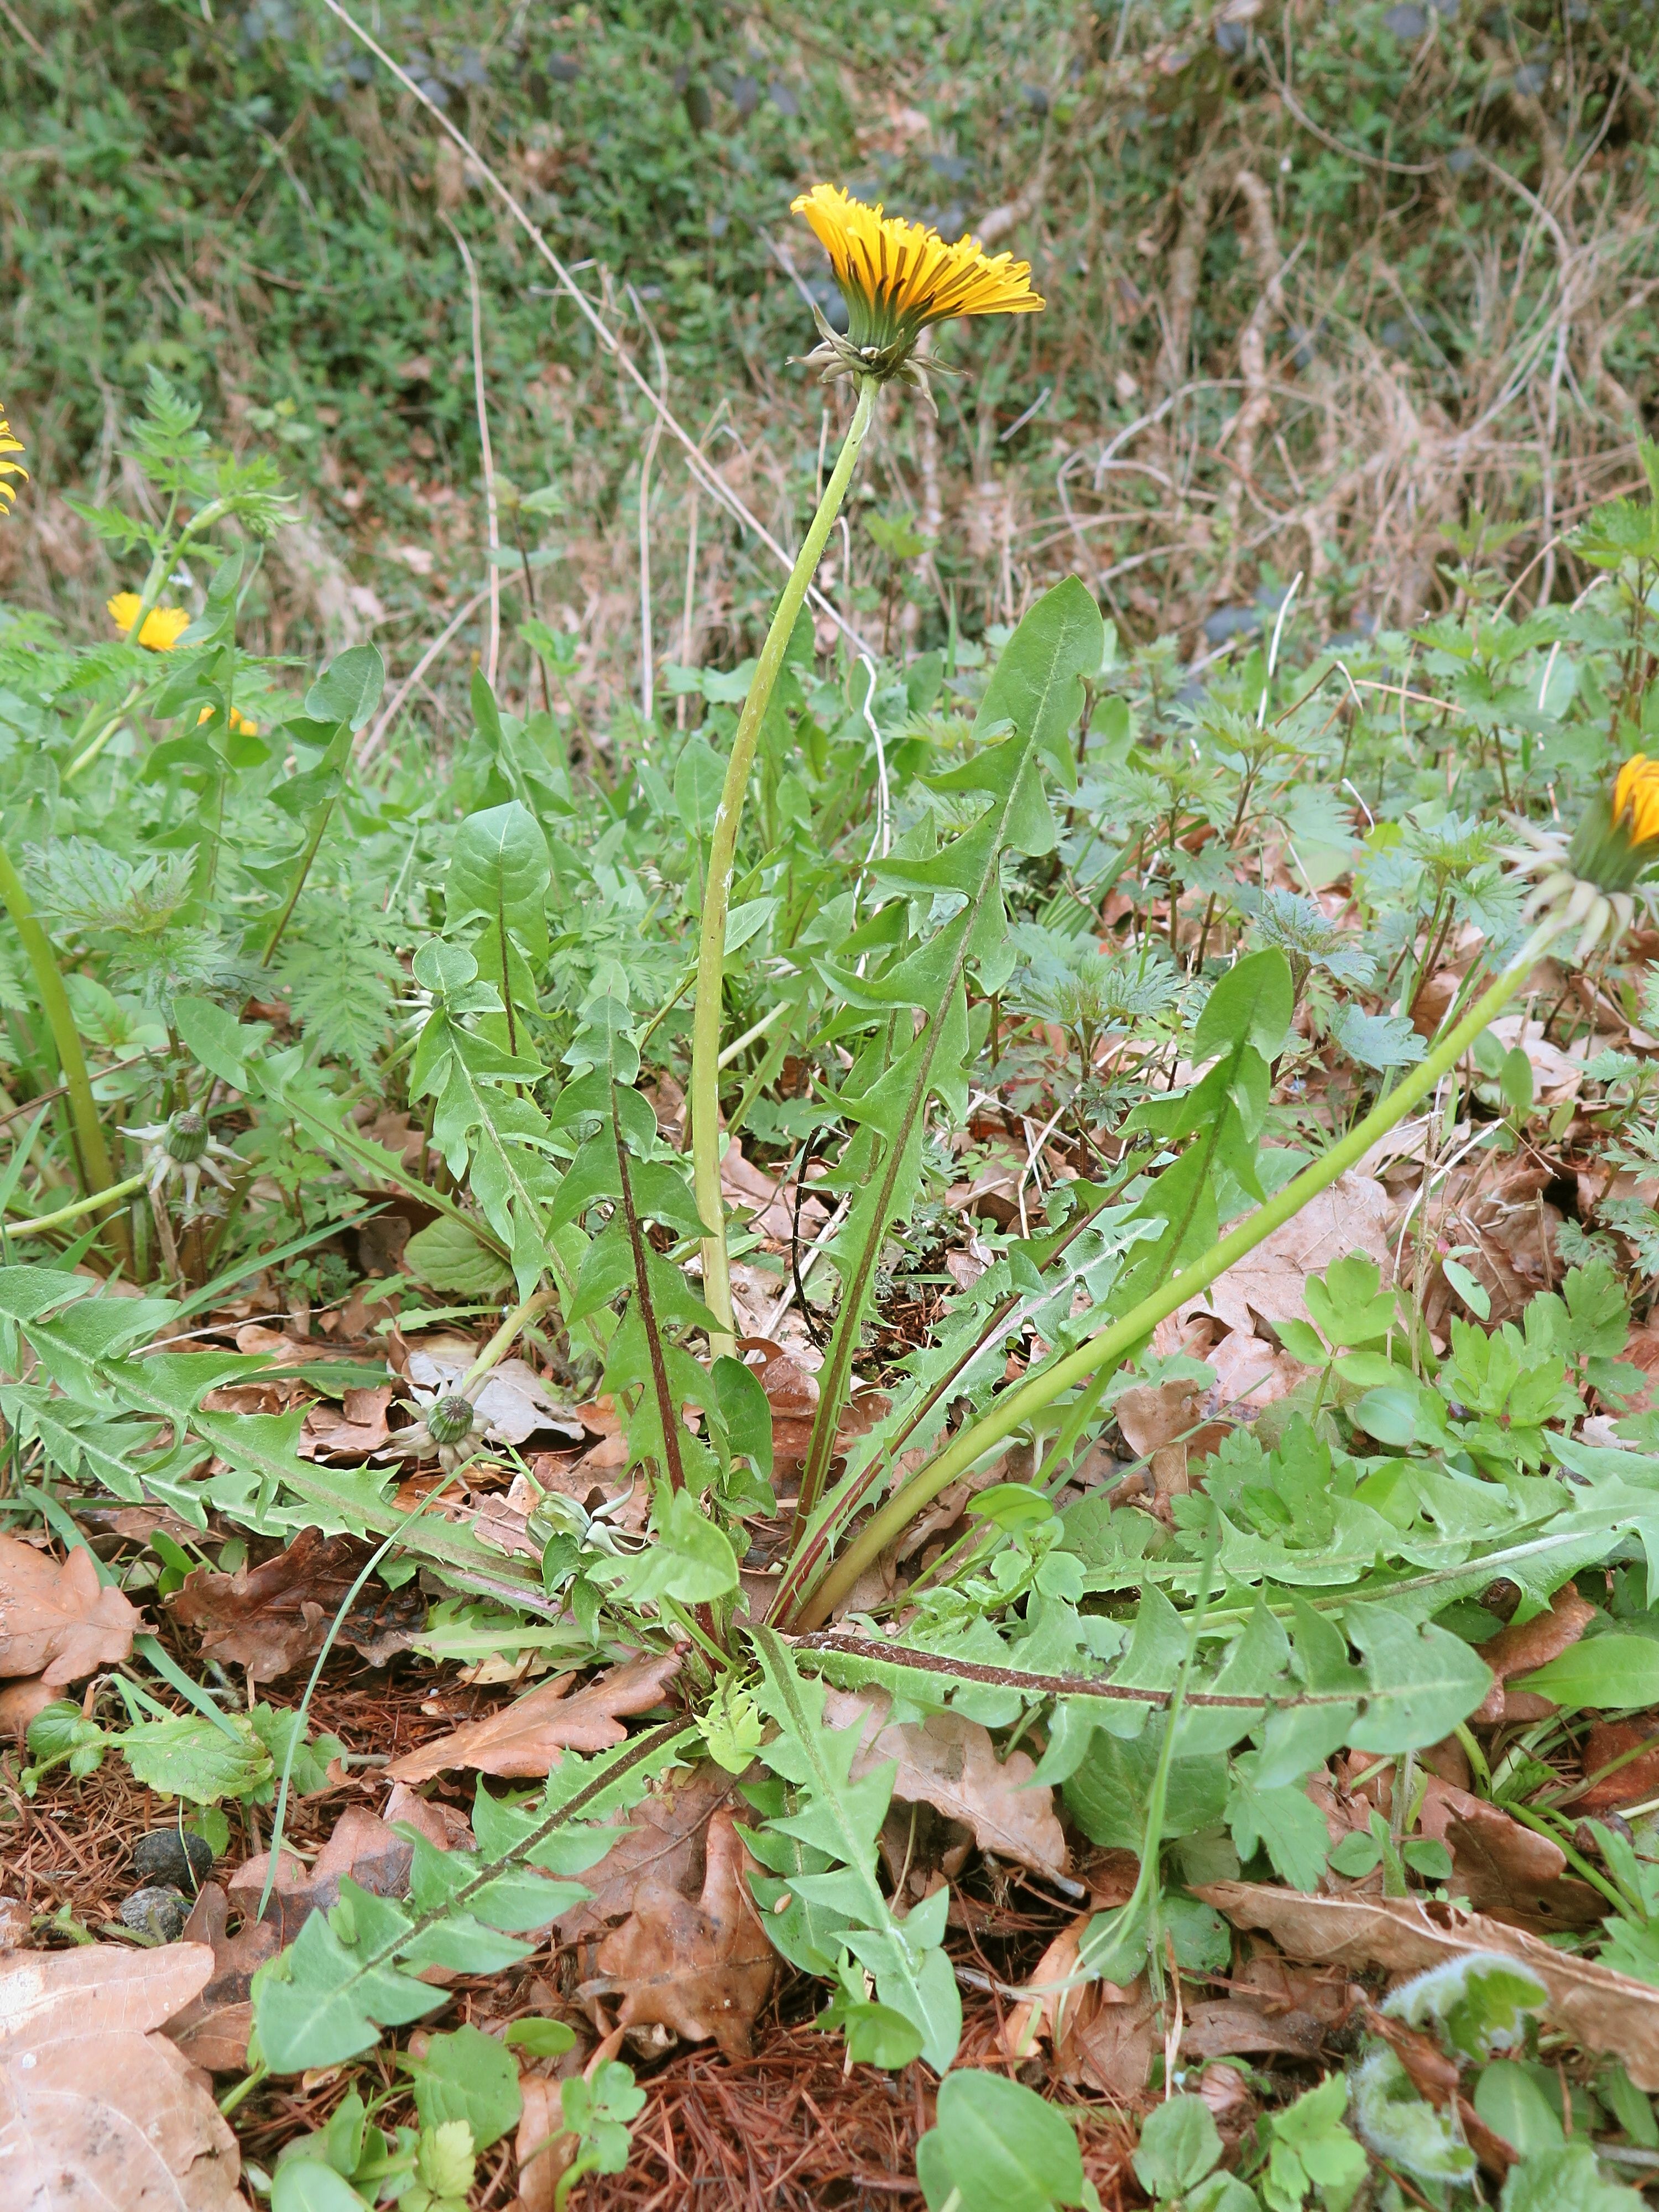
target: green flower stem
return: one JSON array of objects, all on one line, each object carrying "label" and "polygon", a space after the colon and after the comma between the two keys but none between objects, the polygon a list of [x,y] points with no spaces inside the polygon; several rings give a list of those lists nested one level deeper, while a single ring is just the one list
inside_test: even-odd
[{"label": "green flower stem", "polygon": [[159,602],[163,587],[190,539],[231,512],[231,501],[220,498],[209,502],[185,523],[177,539],[169,546],[168,542],[176,513],[176,496],[161,532],[161,541],[141,591],[139,610],[126,635],[126,642],[137,645],[145,620]]},{"label": "green flower stem", "polygon": [[1453,1067],[1521,987],[1561,929],[1559,920],[1547,920],[1456,1027],[1347,1134],[1192,1265],[1054,1364],[999,1400],[890,1498],[806,1598],[788,1626],[796,1631],[817,1628],[828,1620],[865,1570],[935,1496],[973,1465],[986,1451],[1103,1366],[1115,1367],[1164,1319],[1265,1240],[1367,1153]]},{"label": "green flower stem", "polygon": [[507,1355],[522,1330],[556,1300],[557,1292],[552,1287],[541,1287],[514,1308],[456,1386],[459,1395],[468,1396]]},{"label": "green flower stem", "polygon": [[773,616],[739,718],[714,827],[702,915],[694,1018],[690,1107],[695,1194],[699,1214],[712,1232],[703,1243],[703,1299],[715,1318],[710,1351],[716,1355],[735,1349],[720,1169],[719,1071],[726,937],[731,884],[742,809],[761,727],[801,606],[848,489],[872,417],[878,384],[865,378],[844,444]]},{"label": "green flower stem", "polygon": [[[76,1022],[49,939],[33,907],[26,888],[4,847],[0,845],[0,895],[24,946],[56,1048],[70,1104],[82,1190],[87,1197],[105,1203],[115,1178]],[[118,1263],[131,1273],[131,1241],[125,1219],[117,1215],[105,1224],[112,1249]]]},{"label": "green flower stem", "polygon": [[76,1200],[51,1212],[19,1222],[0,1224],[0,1232],[12,1237],[36,1235],[65,1224],[89,1212],[135,1193],[147,1182],[146,1171],[141,1170],[123,1182]]}]

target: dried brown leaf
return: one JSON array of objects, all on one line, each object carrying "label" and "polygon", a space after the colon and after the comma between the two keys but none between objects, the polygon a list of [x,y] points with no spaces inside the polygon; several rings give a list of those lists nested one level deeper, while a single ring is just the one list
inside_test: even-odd
[{"label": "dried brown leaf", "polygon": [[581,1985],[584,1997],[622,1996],[617,2025],[628,2029],[659,2026],[687,2041],[714,2039],[729,2059],[748,2056],[754,2020],[771,1990],[776,1961],[743,1879],[744,1853],[731,1811],[722,1809],[708,1823],[702,1893],[695,1902],[671,1886],[652,1883],[641,1887],[629,1918],[603,1942],[597,1954],[599,1977]]},{"label": "dried brown leaf", "polygon": [[1659,2091],[1659,1988],[1564,1952],[1504,1923],[1448,1905],[1359,1897],[1328,1898],[1243,1882],[1225,1881],[1202,1887],[1195,1893],[1222,1911],[1237,1927],[1263,1929],[1291,1956],[1357,1968],[1375,1966],[1412,1973],[1477,1951],[1493,1951],[1522,1960],[1538,1974],[1549,1992],[1550,2017],[1587,2051],[1616,2056],[1639,2088]]},{"label": "dried brown leaf", "polygon": [[1607,1911],[1605,1902],[1588,1883],[1567,1877],[1565,1856],[1552,1840],[1521,1825],[1498,1807],[1479,1801],[1473,1808],[1451,1818],[1444,1838],[1454,1856],[1458,1888],[1475,1911],[1540,1934],[1595,1926]]},{"label": "dried brown leaf", "polygon": [[573,1696],[566,1695],[576,1676],[568,1674],[540,1686],[516,1703],[402,1757],[386,1770],[393,1780],[420,1782],[451,1767],[466,1766],[499,1777],[545,1777],[558,1762],[563,1749],[591,1752],[611,1747],[625,1740],[620,1717],[642,1711],[659,1703],[680,1669],[681,1654],[641,1654],[605,1673]]},{"label": "dried brown leaf", "polygon": [[386,1445],[390,1435],[387,1415],[393,1395],[392,1386],[346,1389],[339,1412],[324,1400],[307,1408],[296,1451],[301,1458],[337,1457],[361,1461]]},{"label": "dried brown leaf", "polygon": [[1595,1611],[1569,1583],[1554,1595],[1549,1610],[1521,1625],[1509,1625],[1480,1647],[1480,1655],[1492,1670],[1495,1680],[1473,1720],[1492,1723],[1521,1716],[1507,1712],[1504,1685],[1509,1678],[1543,1666],[1576,1643],[1595,1616]]},{"label": "dried brown leaf", "polygon": [[735,1778],[709,1763],[690,1770],[678,1770],[617,1822],[624,1831],[602,1860],[581,1876],[591,1894],[566,1911],[556,1923],[561,1941],[569,1945],[590,1937],[628,1917],[642,1887],[672,1888],[692,1896],[701,1885],[704,1869],[704,1832],[714,1813],[727,1802],[736,1786]]},{"label": "dried brown leaf", "polygon": [[1200,1425],[1202,1417],[1202,1393],[1195,1382],[1177,1380],[1158,1385],[1142,1384],[1127,1389],[1115,1402],[1114,1409],[1121,1431],[1137,1456],[1147,1456],[1162,1448],[1184,1439]]},{"label": "dried brown leaf", "polygon": [[[365,1547],[350,1537],[325,1538],[315,1528],[300,1530],[288,1547],[263,1563],[228,1574],[204,1568],[195,1570],[166,1602],[176,1619],[200,1632],[203,1652],[223,1664],[241,1666],[253,1683],[272,1680],[314,1657],[366,1555]],[[374,1583],[366,1586],[343,1623],[341,1637],[373,1664],[379,1666],[407,1645],[424,1619],[424,1602],[413,1583],[394,1593]]]},{"label": "dried brown leaf", "polygon": [[118,1588],[100,1587],[92,1553],[78,1547],[62,1562],[9,1535],[0,1534],[0,1677],[36,1676],[52,1689],[127,1659],[143,1618]]},{"label": "dried brown leaf", "polygon": [[1231,1330],[1202,1356],[1216,1375],[1215,1401],[1220,1410],[1252,1419],[1261,1409],[1289,1394],[1313,1370],[1255,1335]]},{"label": "dried brown leaf", "polygon": [[214,1971],[213,1954],[192,1942],[131,1952],[102,1945],[58,1953],[19,1952],[0,1958],[0,2164],[9,2207],[109,2206],[152,2212],[243,2212],[237,2142],[198,2074],[164,2036],[153,2033],[197,1996]]},{"label": "dried brown leaf", "polygon": [[1393,1279],[1388,1229],[1393,1215],[1393,1205],[1382,1183],[1350,1170],[1200,1295],[1179,1310],[1177,1318],[1201,1310],[1217,1316],[1232,1329],[1252,1334],[1258,1317],[1275,1328],[1290,1320],[1305,1320],[1302,1289],[1307,1277],[1352,1252],[1365,1253],[1377,1262],[1385,1281]]},{"label": "dried brown leaf", "polygon": [[1659,1402],[1659,1326],[1651,1324],[1632,1330],[1620,1358],[1641,1370],[1647,1380],[1639,1387],[1626,1409],[1632,1414],[1650,1410]]},{"label": "dried brown leaf", "polygon": [[1182,2051],[1188,2058],[1207,2060],[1227,2056],[1281,2053],[1309,2059],[1318,2058],[1324,2045],[1324,2025],[1310,2014],[1293,2009],[1274,2014],[1241,1998],[1189,2002],[1185,2008]]},{"label": "dried brown leaf", "polygon": [[198,1994],[167,2021],[165,2032],[192,2064],[214,2073],[245,2070],[252,2018],[249,1983],[255,1970],[283,1947],[277,1916],[279,1899],[273,1896],[271,1915],[263,1921],[252,1917],[253,1899],[239,1899],[247,1909],[235,1934],[229,1932],[230,1900],[223,1886],[210,1881],[200,1889],[180,1939],[185,1945],[210,1947],[213,1960],[211,1974]]},{"label": "dried brown leaf", "polygon": [[[1644,1801],[1659,1790],[1659,1722],[1650,1718],[1600,1723],[1591,1729],[1578,1754],[1586,1777],[1589,1785],[1570,1800],[1574,1814],[1586,1816]],[[1638,1753],[1609,1774],[1599,1771],[1630,1752]]]},{"label": "dried brown leaf", "polygon": [[[763,1237],[775,1243],[788,1243],[794,1232],[794,1190],[793,1182],[785,1187],[744,1155],[740,1139],[733,1139],[723,1154],[720,1168],[722,1194],[732,1206],[750,1218],[751,1226]],[[800,1231],[808,1242],[823,1228],[828,1216],[821,1197],[804,1194],[800,1212]]]},{"label": "dried brown leaf", "polygon": [[520,2212],[553,2212],[557,2184],[574,2159],[578,2145],[576,2136],[565,2132],[560,2081],[530,2073],[520,2073],[521,2112],[514,2146]]},{"label": "dried brown leaf", "polygon": [[860,1747],[851,1765],[852,1778],[860,1778],[890,1759],[898,1762],[893,1795],[905,1802],[926,1802],[943,1814],[969,1826],[980,1848],[1040,1871],[1064,1871],[1067,1856],[1064,1833],[1054,1811],[1051,1789],[1029,1786],[1036,1765],[1025,1753],[1016,1751],[1005,1761],[999,1759],[988,1732],[982,1725],[954,1712],[932,1714],[917,1723],[895,1723],[887,1719],[893,1702],[887,1691],[870,1688],[856,1691],[830,1690],[825,1700],[825,1723],[835,1730],[863,1722]]},{"label": "dried brown leaf", "polygon": [[25,1741],[28,1726],[45,1707],[56,1700],[60,1692],[35,1676],[9,1682],[0,1692],[0,1735],[9,1735],[21,1745]]}]

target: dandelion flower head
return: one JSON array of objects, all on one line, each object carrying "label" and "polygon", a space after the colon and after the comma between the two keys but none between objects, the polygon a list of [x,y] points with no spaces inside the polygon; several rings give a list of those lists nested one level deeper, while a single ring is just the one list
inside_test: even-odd
[{"label": "dandelion flower head", "polygon": [[1622,766],[1615,781],[1613,807],[1614,822],[1626,828],[1632,845],[1638,847],[1659,842],[1659,761],[1638,753]]},{"label": "dandelion flower head", "polygon": [[910,358],[921,331],[935,323],[958,317],[1037,312],[1046,304],[1031,288],[1030,264],[1006,252],[990,255],[971,234],[948,244],[936,229],[884,214],[830,185],[819,184],[792,202],[792,211],[804,216],[824,248],[848,307],[849,328],[844,339],[817,317],[823,344],[811,358],[830,376],[851,374],[922,381]]},{"label": "dandelion flower head", "polygon": [[9,456],[22,453],[25,449],[21,442],[15,438],[3,410],[0,408],[0,516],[9,512],[16,497],[15,484],[10,479],[28,480],[28,471]]},{"label": "dandelion flower head", "polygon": [[[145,617],[137,641],[142,646],[157,652],[172,650],[189,625],[191,618],[186,610],[160,606],[153,608]],[[138,593],[125,592],[115,594],[107,603],[107,613],[124,636],[130,632],[143,604]]]}]

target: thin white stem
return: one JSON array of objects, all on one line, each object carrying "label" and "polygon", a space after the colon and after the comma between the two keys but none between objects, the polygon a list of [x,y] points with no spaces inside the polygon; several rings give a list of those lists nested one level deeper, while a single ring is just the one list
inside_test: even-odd
[{"label": "thin white stem", "polygon": [[489,569],[489,624],[483,674],[493,692],[496,683],[500,642],[500,616],[499,524],[483,368],[481,292],[475,263],[463,236],[446,212],[440,216],[456,244],[466,270],[471,301],[471,338],[476,410],[480,441],[485,495]]}]

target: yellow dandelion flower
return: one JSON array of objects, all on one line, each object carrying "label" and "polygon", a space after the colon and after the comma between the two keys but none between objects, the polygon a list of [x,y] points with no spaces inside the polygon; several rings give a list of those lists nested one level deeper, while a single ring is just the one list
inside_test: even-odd
[{"label": "yellow dandelion flower", "polygon": [[23,444],[15,438],[3,410],[0,408],[0,516],[9,513],[16,497],[15,485],[10,479],[28,480],[28,471],[18,462],[9,457],[24,452]]},{"label": "yellow dandelion flower", "polygon": [[[259,728],[257,723],[243,714],[234,704],[229,710],[228,726],[232,732],[258,737]],[[198,726],[210,720],[215,711],[211,706],[204,705],[198,713]]]},{"label": "yellow dandelion flower", "polygon": [[1575,956],[1581,962],[1603,939],[1612,945],[1633,924],[1638,908],[1650,908],[1656,887],[1641,880],[1659,860],[1659,761],[1638,753],[1626,762],[1616,775],[1610,799],[1605,790],[1591,799],[1575,831],[1521,823],[1528,847],[1510,855],[1535,883],[1523,911],[1528,919],[1547,915],[1580,933]]},{"label": "yellow dandelion flower", "polygon": [[[157,653],[172,650],[192,619],[185,610],[170,607],[154,607],[146,617],[137,642]],[[115,594],[107,603],[107,613],[124,636],[130,632],[143,603],[138,593],[125,592]]]},{"label": "yellow dandelion flower", "polygon": [[1633,847],[1659,842],[1659,761],[1638,753],[1632,757],[1620,770],[1614,787],[1613,810],[1614,823],[1626,827]]},{"label": "yellow dandelion flower", "polygon": [[910,356],[923,329],[957,317],[1037,312],[1046,301],[1031,289],[1030,264],[1006,252],[992,255],[970,234],[948,244],[936,229],[884,214],[879,204],[872,209],[836,186],[821,183],[792,202],[792,211],[804,216],[824,248],[848,307],[849,328],[844,339],[817,315],[823,343],[810,359],[825,369],[825,381],[836,375],[900,376],[927,387]]}]

